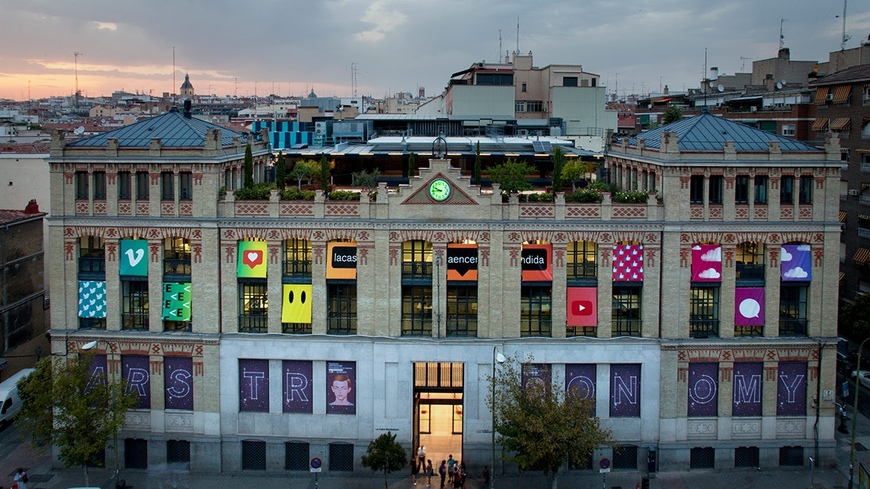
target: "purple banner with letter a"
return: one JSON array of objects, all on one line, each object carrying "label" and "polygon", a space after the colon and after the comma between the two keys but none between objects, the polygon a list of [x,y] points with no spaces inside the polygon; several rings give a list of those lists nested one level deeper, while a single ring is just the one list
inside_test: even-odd
[{"label": "purple banner with letter a", "polygon": [[733,381],[732,385],[733,393],[732,416],[761,416],[762,412],[762,386],[763,362],[735,362],[733,365]]},{"label": "purple banner with letter a", "polygon": [[239,394],[240,408],[240,412],[269,412],[269,377],[268,360],[250,359],[239,359],[239,382],[240,390]]},{"label": "purple banner with letter a", "polygon": [[611,380],[610,417],[640,417],[640,384],[641,364],[611,364]]},{"label": "purple banner with letter a", "polygon": [[104,384],[107,382],[107,355],[94,355],[91,362],[89,378],[87,390],[90,391],[94,386]]},{"label": "purple banner with letter a", "polygon": [[165,393],[165,399],[166,409],[193,410],[193,385],[192,358],[188,357],[164,357]]},{"label": "purple banner with letter a", "polygon": [[141,409],[150,409],[151,405],[150,390],[150,382],[149,359],[148,355],[124,355],[122,358],[122,375],[127,385],[127,390],[135,392],[138,397],[135,407]]},{"label": "purple banner with letter a", "polygon": [[792,416],[805,416],[807,404],[807,364],[804,362],[780,362],[778,371],[777,392],[777,415]]},{"label": "purple banner with letter a", "polygon": [[690,363],[688,377],[688,417],[706,417],[717,416],[718,410],[718,363]]},{"label": "purple banner with letter a", "polygon": [[313,391],[312,380],[312,361],[297,361],[285,360],[282,367],[283,387],[283,413],[313,413],[312,393]]}]

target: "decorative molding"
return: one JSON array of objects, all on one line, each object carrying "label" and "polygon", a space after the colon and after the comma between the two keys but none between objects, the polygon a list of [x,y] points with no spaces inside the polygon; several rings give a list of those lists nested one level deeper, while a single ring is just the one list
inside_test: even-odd
[{"label": "decorative molding", "polygon": [[165,415],[164,427],[166,432],[180,432],[189,433],[193,432],[193,418],[194,414],[192,412],[186,413],[167,412]]},{"label": "decorative molding", "polygon": [[732,418],[732,431],[731,435],[732,439],[760,439],[762,435],[761,430],[761,419],[750,419]]},{"label": "decorative molding", "polygon": [[806,435],[806,424],[807,422],[805,418],[785,418],[783,419],[777,419],[776,426],[776,438],[804,438]]},{"label": "decorative molding", "polygon": [[717,439],[717,423],[715,419],[707,419],[701,420],[689,419],[687,422],[687,439]]}]

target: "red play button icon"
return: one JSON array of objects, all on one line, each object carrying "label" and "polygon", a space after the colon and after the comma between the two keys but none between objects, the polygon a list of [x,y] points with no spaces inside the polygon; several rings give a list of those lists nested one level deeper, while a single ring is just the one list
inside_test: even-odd
[{"label": "red play button icon", "polygon": [[593,306],[591,301],[585,300],[576,300],[571,303],[571,314],[579,316],[590,316],[593,312]]}]

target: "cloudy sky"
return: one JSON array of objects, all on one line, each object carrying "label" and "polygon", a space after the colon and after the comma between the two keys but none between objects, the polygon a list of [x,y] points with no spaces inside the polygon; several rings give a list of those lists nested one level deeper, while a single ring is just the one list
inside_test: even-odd
[{"label": "cloudy sky", "polygon": [[[620,94],[657,92],[664,84],[676,91],[698,86],[704,72],[704,55],[707,48],[707,68],[717,66],[721,75],[751,70],[751,61],[777,56],[781,18],[786,44],[794,61],[827,61],[829,52],[841,48],[843,0],[425,0],[260,0],[255,2],[219,0],[0,0],[0,31],[5,39],[0,54],[0,97],[18,100],[74,93],[76,68],[79,88],[87,96],[109,95],[115,90],[145,93],[175,92],[188,72],[197,94],[240,95],[304,95],[313,88],[318,95],[351,96],[354,68],[357,94],[380,97],[425,86],[427,96],[442,92],[452,74],[482,60],[494,61],[517,48],[517,23],[519,19],[519,52],[533,52],[535,66],[578,63],[585,71],[599,74],[609,90]],[[855,47],[870,34],[870,8],[867,0],[848,2],[846,33],[852,37],[845,47]],[[173,85],[173,48],[175,53],[175,80]]]}]

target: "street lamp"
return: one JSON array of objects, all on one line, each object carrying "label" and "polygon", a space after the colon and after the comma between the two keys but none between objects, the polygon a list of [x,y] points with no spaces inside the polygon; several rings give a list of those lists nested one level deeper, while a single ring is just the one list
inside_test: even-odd
[{"label": "street lamp", "polygon": [[855,455],[856,431],[856,426],[858,415],[858,401],[860,384],[861,356],[863,346],[870,338],[870,337],[864,339],[859,346],[857,358],[854,393],[852,429],[850,455],[850,464],[849,489],[853,489],[853,482]]},{"label": "street lamp", "polygon": [[497,353],[497,347],[493,346],[493,354],[491,384],[492,416],[491,442],[490,489],[494,489],[495,467],[495,428],[496,406],[496,390],[495,386],[496,380],[495,376],[496,362],[503,363],[506,361],[506,357],[500,352]]}]

